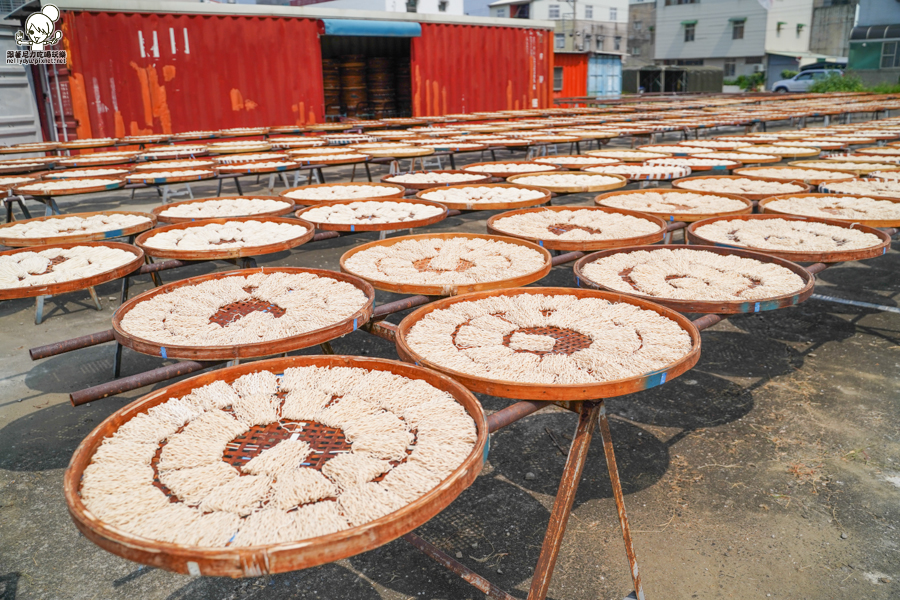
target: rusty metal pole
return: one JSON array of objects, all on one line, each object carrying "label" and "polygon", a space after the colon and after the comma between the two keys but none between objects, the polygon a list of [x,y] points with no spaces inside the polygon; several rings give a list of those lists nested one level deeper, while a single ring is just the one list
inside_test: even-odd
[{"label": "rusty metal pole", "polygon": [[604,403],[601,401],[599,405],[599,423],[600,433],[611,482],[624,541],[626,553],[629,562],[635,593],[638,600],[645,600],[640,577],[639,571],[624,503],[624,497],[615,458],[614,451],[609,424]]},{"label": "rusty metal pole", "polygon": [[579,420],[575,435],[570,448],[557,495],[555,499],[548,526],[528,596],[528,600],[545,600],[550,582],[579,484],[586,461],[599,410],[603,403],[583,402],[579,416]]}]

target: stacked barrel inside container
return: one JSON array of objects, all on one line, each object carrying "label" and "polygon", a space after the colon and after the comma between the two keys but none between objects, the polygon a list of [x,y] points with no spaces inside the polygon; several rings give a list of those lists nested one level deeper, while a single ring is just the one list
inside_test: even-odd
[{"label": "stacked barrel inside container", "polygon": [[323,59],[323,79],[324,89],[325,115],[336,117],[340,115],[342,110],[341,105],[341,61],[338,59]]},{"label": "stacked barrel inside container", "polygon": [[368,99],[366,73],[366,58],[362,55],[346,55],[341,58],[340,68],[341,90],[341,103],[344,113],[351,118],[367,112],[367,103]]},{"label": "stacked barrel inside container", "polygon": [[367,75],[369,102],[370,108],[374,118],[382,118],[395,116],[396,110],[396,101],[393,60],[385,57],[374,57],[367,60]]},{"label": "stacked barrel inside container", "polygon": [[411,70],[409,60],[395,62],[395,69],[394,67],[397,111],[398,116],[408,116],[412,115],[412,93]]}]

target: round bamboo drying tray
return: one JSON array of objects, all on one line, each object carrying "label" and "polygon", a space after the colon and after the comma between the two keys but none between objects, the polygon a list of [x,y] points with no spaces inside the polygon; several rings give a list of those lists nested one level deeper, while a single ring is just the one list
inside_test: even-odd
[{"label": "round bamboo drying tray", "polygon": [[[705,148],[714,151],[723,151],[730,152],[738,148],[746,147],[748,148],[753,147],[753,143],[748,141],[726,140],[696,140],[692,141],[688,140],[688,141],[677,142],[676,145],[683,146],[689,150],[697,148]],[[721,145],[713,146],[703,145],[703,141],[711,141],[727,145]]]},{"label": "round bamboo drying tray", "polygon": [[856,149],[856,153],[878,157],[884,156],[887,157],[900,157],[900,148],[887,147],[887,148],[880,146],[878,147]]},{"label": "round bamboo drying tray", "polygon": [[[36,182],[41,179],[41,173],[38,173],[33,176],[25,176],[21,177],[17,176],[9,176],[13,178],[21,179],[23,178],[27,181],[21,181],[13,183],[9,183],[5,184],[0,183],[0,191],[5,191],[10,190],[19,185],[24,185]],[[0,175],[0,180],[2,180],[4,176]]]},{"label": "round bamboo drying tray", "polygon": [[52,162],[36,162],[34,163],[0,163],[0,175],[6,174],[13,175],[15,174],[30,173],[37,171],[41,171],[55,164]]},{"label": "round bamboo drying tray", "polygon": [[[101,177],[91,178],[92,179],[104,179],[110,182],[103,185],[97,185],[79,188],[67,188],[51,190],[42,190],[30,191],[26,189],[28,185],[34,184],[25,184],[21,187],[14,188],[14,193],[36,196],[59,196],[83,194],[117,189],[122,187],[125,183],[125,179],[120,179]],[[71,179],[66,181],[77,181],[77,179]]]},{"label": "round bamboo drying tray", "polygon": [[542,162],[552,159],[565,159],[566,157],[579,158],[600,158],[598,157],[590,157],[582,155],[555,155],[551,156],[539,157],[530,161],[540,164],[551,165],[555,165],[562,169],[570,170],[571,171],[583,169],[590,166],[609,166],[622,164],[622,162],[617,160],[613,162],[593,164],[594,165],[578,162]]},{"label": "round bamboo drying tray", "polygon": [[490,139],[486,140],[479,140],[476,138],[472,139],[475,141],[486,143],[487,147],[516,148],[520,148],[528,146],[531,144],[526,138],[514,138],[504,137],[498,140],[494,140]]},{"label": "round bamboo drying tray", "polygon": [[[458,210],[501,210],[545,204],[551,200],[552,195],[550,191],[544,188],[506,183],[486,183],[484,184],[465,184],[446,186],[441,189],[460,189],[471,187],[527,189],[541,192],[543,196],[535,199],[504,203],[498,202],[478,202],[466,203],[460,202],[438,201],[449,209]],[[425,195],[429,193],[433,193],[435,188],[418,191],[415,197],[426,200]]]},{"label": "round bamboo drying tray", "polygon": [[[738,148],[734,152],[744,152],[752,154],[756,153],[774,155],[782,157],[782,159],[811,157],[818,156],[822,152],[818,148],[814,151],[809,148],[802,148],[786,146],[769,146],[764,145]],[[774,151],[774,148],[779,148],[778,152]]]},{"label": "round bamboo drying tray", "polygon": [[[158,258],[183,260],[187,261],[198,260],[218,260],[260,256],[288,250],[302,245],[311,240],[315,233],[315,228],[312,223],[302,220],[287,218],[250,216],[240,217],[212,218],[168,225],[145,232],[136,238],[135,244],[143,250],[146,255]],[[259,245],[217,249],[182,249],[160,248],[147,245],[147,240],[152,236],[172,230],[206,226],[212,224],[223,224],[231,222],[245,222],[248,221],[261,221],[303,226],[307,231],[295,238],[275,243],[263,243]]]},{"label": "round bamboo drying tray", "polygon": [[261,142],[248,142],[243,145],[230,145],[227,143],[210,143],[207,147],[210,154],[240,154],[244,153],[268,151],[272,149],[271,143],[259,141]]},{"label": "round bamboo drying tray", "polygon": [[253,128],[241,128],[223,129],[216,132],[219,138],[224,138],[247,137],[265,135],[270,132],[268,127],[257,127]]},{"label": "round bamboo drying tray", "polygon": [[[588,175],[600,177],[609,177],[616,178],[618,181],[612,184],[602,184],[582,186],[539,186],[552,192],[561,193],[578,193],[602,191],[616,189],[626,186],[628,182],[624,177],[617,175],[604,175],[585,173],[581,171],[554,171],[545,174],[550,175]],[[527,177],[541,175],[541,173],[525,174],[511,176],[506,179],[510,183],[515,184],[517,180]]]},{"label": "round bamboo drying tray", "polygon": [[410,158],[433,155],[435,151],[433,148],[411,146],[407,148],[364,148],[365,153],[376,158]]},{"label": "round bamboo drying tray", "polygon": [[792,262],[770,255],[739,248],[712,246],[693,248],[680,244],[674,245],[636,246],[602,251],[584,257],[575,262],[574,271],[578,287],[619,293],[625,293],[618,290],[614,290],[587,278],[583,271],[586,264],[611,255],[642,251],[652,252],[660,249],[676,250],[691,249],[710,252],[721,255],[733,255],[756,260],[765,263],[772,263],[790,270],[803,279],[804,285],[800,291],[765,299],[741,301],[735,300],[708,301],[700,300],[683,300],[651,296],[635,291],[627,294],[650,301],[683,313],[739,314],[774,310],[798,304],[809,298],[814,289],[815,279],[806,269]]},{"label": "round bamboo drying tray", "polygon": [[[366,231],[393,231],[410,229],[427,226],[441,221],[448,216],[448,210],[446,206],[437,202],[421,199],[411,199],[394,198],[388,199],[344,200],[327,201],[296,211],[295,216],[312,224],[316,228],[322,230],[357,232]],[[389,202],[417,204],[422,204],[442,209],[440,214],[426,218],[400,222],[384,223],[324,223],[310,220],[306,215],[309,211],[320,207],[350,204],[357,202]]]},{"label": "round bamboo drying tray", "polygon": [[[838,142],[824,142],[816,141],[814,137],[810,139],[801,139],[795,141],[803,143],[806,147],[819,147],[822,151],[831,150],[841,150],[848,147],[846,143]],[[768,145],[778,146],[782,147],[783,146],[789,147],[794,145],[793,142],[780,141],[778,142],[774,142]]]},{"label": "round bamboo drying tray", "polygon": [[276,166],[253,166],[261,163],[246,162],[248,163],[239,163],[220,164],[216,167],[216,171],[220,173],[231,174],[261,174],[283,172],[295,169],[300,166],[300,162],[289,160],[279,161],[281,163]]},{"label": "round bamboo drying tray", "polygon": [[102,139],[85,139],[60,142],[60,148],[65,149],[87,149],[113,146],[118,141],[114,138],[104,138]]},{"label": "round bamboo drying tray", "polygon": [[[492,234],[526,240],[550,250],[571,251],[594,251],[609,248],[649,244],[654,244],[664,239],[667,229],[666,223],[658,217],[634,211],[615,208],[599,207],[559,206],[542,207],[511,211],[492,216],[487,222],[487,229]],[[534,238],[510,232],[500,229],[495,226],[496,221],[508,217],[520,214],[544,211],[551,211],[560,212],[578,210],[598,211],[610,214],[623,214],[650,221],[659,226],[658,231],[637,237],[596,240],[563,240],[552,238]],[[583,229],[583,227],[565,225],[557,228],[569,227],[566,231],[574,228]]]},{"label": "round bamboo drying tray", "polygon": [[[654,215],[659,217],[666,221],[672,222],[676,221],[691,222],[700,220],[716,216],[720,216],[742,214],[748,214],[752,212],[753,208],[753,203],[740,195],[708,192],[670,189],[668,190],[659,190],[659,193],[676,193],[708,195],[733,199],[745,203],[745,208],[737,211],[728,211],[719,213],[705,214],[677,213],[663,213],[644,211],[634,211],[643,214]],[[609,198],[620,195],[648,193],[647,191],[641,190],[630,190],[626,191],[612,192],[596,196],[594,201],[597,205],[606,206],[603,202]],[[619,207],[609,206],[611,208],[621,209]],[[656,190],[650,190],[651,193]]]},{"label": "round bamboo drying tray", "polygon": [[900,164],[874,163],[868,163],[860,162],[852,168],[829,166],[829,163],[839,163],[839,161],[821,160],[815,161],[791,161],[787,165],[806,169],[831,171],[851,174],[857,177],[876,171],[893,171],[900,170]]},{"label": "round bamboo drying tray", "polygon": [[[133,170],[137,173],[168,170],[202,170],[211,169],[216,166],[216,161],[209,159],[174,159],[170,161],[148,161],[135,164]],[[166,162],[190,163],[186,166],[170,167],[164,166]]]},{"label": "round bamboo drying tray", "polygon": [[[356,330],[371,318],[374,299],[374,289],[366,281],[341,273],[319,269],[280,267],[263,267],[261,268],[214,273],[178,281],[155,288],[132,298],[118,308],[113,317],[114,336],[119,343],[140,353],[174,359],[201,360],[230,360],[270,356],[321,344]],[[162,345],[130,334],[121,328],[121,319],[139,303],[181,287],[196,285],[208,280],[239,276],[244,277],[260,272],[270,274],[281,272],[291,274],[307,273],[350,283],[362,291],[368,299],[367,303],[353,315],[326,327],[291,337],[249,344],[225,346]],[[240,306],[231,310],[236,315],[247,314],[260,308],[249,306]]]},{"label": "round bamboo drying tray", "polygon": [[[348,152],[345,154],[361,154],[359,158],[340,159],[336,158],[326,158],[333,155],[327,154],[321,156],[327,157],[323,159],[319,158],[315,160],[310,159],[316,155],[294,155],[292,159],[301,165],[308,164],[334,165],[363,163],[370,160],[371,156],[367,154],[354,152]],[[339,156],[339,154],[335,154],[332,156]]]},{"label": "round bamboo drying tray", "polygon": [[172,139],[175,140],[198,140],[215,139],[218,137],[216,131],[195,131],[193,132],[186,132],[173,134]]},{"label": "round bamboo drying tray", "polygon": [[[604,175],[616,175],[624,177],[630,181],[667,181],[687,177],[691,174],[691,167],[659,166],[655,168],[671,169],[667,172],[659,173],[648,173],[644,174],[635,172],[624,173],[608,171],[604,170],[611,166],[609,165],[600,165],[596,166],[585,167],[581,170],[586,173],[594,173]],[[613,165],[613,167],[620,168],[626,167],[629,168],[640,169],[643,165],[639,164],[631,166],[625,164],[621,165]]]},{"label": "round bamboo drying tray", "polygon": [[[747,164],[768,164],[782,162],[782,157],[769,154],[760,153],[756,155],[749,152],[743,152],[747,158],[737,159],[738,152],[728,152],[723,154],[729,154],[729,158],[724,158],[714,155],[720,153],[692,154],[687,157],[691,158],[697,158],[716,159],[738,161],[740,166]],[[757,156],[762,156],[766,158],[757,158]]]},{"label": "round bamboo drying tray", "polygon": [[[247,216],[263,218],[283,216],[291,213],[294,209],[294,204],[292,199],[280,196],[246,195],[248,196],[224,197],[215,197],[182,201],[155,207],[151,212],[157,218],[159,222],[172,224],[196,221],[199,219],[192,217],[183,217],[165,216],[160,214],[176,206],[193,204],[221,200],[232,200],[240,198],[252,199],[273,200],[289,203],[287,207],[273,211],[257,213],[250,215],[237,215],[227,218],[237,218]],[[208,217],[201,217],[201,219],[210,218],[225,218],[220,216],[212,216]]]},{"label": "round bamboo drying tray", "polygon": [[[753,176],[727,175],[719,175],[717,176],[708,176],[694,177],[687,180],[673,182],[673,188],[681,189],[689,191],[701,191],[699,190],[694,190],[686,186],[695,181],[702,180],[727,180],[750,179],[775,183],[789,183],[775,179]],[[734,194],[750,200],[759,200],[778,194],[766,193],[756,193],[743,192]],[[811,191],[812,187],[807,183],[796,181],[791,182],[791,184],[803,187],[804,189],[795,193],[802,193]],[[705,192],[711,190],[701,190]],[[711,193],[720,193],[714,191]]]},{"label": "round bamboo drying tray", "polygon": [[326,146],[326,141],[313,138],[296,139],[292,138],[287,139],[271,138],[270,137],[269,142],[275,150],[283,150],[303,148],[324,147]]},{"label": "round bamboo drying tray", "polygon": [[[391,183],[404,186],[407,190],[423,190],[441,187],[448,187],[458,185],[477,185],[483,183],[490,183],[492,179],[491,175],[469,173],[459,170],[440,170],[438,171],[413,171],[395,174],[389,174],[382,177],[381,181],[384,183]],[[426,174],[429,173],[438,173],[476,175],[481,175],[479,179],[474,179],[462,182],[458,181],[450,181],[442,183],[437,182],[433,183],[421,183],[393,182],[389,179],[402,175]]]},{"label": "round bamboo drying tray", "polygon": [[159,143],[170,140],[173,136],[166,134],[162,134],[158,135],[151,135],[129,136],[125,136],[118,141],[123,144],[133,144],[138,145],[150,143]]},{"label": "round bamboo drying tray", "polygon": [[[151,229],[157,224],[156,215],[143,212],[111,210],[56,215],[16,221],[0,225],[0,244],[12,247],[22,247],[41,246],[51,244],[75,243],[104,240],[128,236]],[[18,238],[5,236],[6,230],[13,226],[28,223],[75,217],[86,218],[98,215],[112,215],[115,214],[133,215],[145,217],[147,221],[125,228],[93,233],[86,233],[37,238]]]},{"label": "round bamboo drying tray", "polygon": [[142,161],[150,162],[164,160],[190,160],[200,156],[206,156],[209,154],[207,146],[180,146],[174,145],[163,148],[153,148],[147,149],[139,155]]},{"label": "round bamboo drying tray", "polygon": [[[864,198],[868,196],[849,194],[808,193],[804,194],[788,194],[769,197],[759,202],[759,209],[761,213],[767,213],[783,215],[800,216],[805,216],[780,211],[767,207],[770,203],[778,200],[787,199],[800,196],[805,197],[822,197],[833,198],[837,196],[844,197]],[[833,220],[855,223],[872,227],[900,227],[900,219],[869,219],[863,220],[856,218],[843,218],[835,216]],[[900,198],[878,198],[879,201],[888,201],[896,204],[900,204]]]},{"label": "round bamboo drying tray", "polygon": [[802,183],[812,185],[820,185],[829,181],[847,181],[855,178],[851,174],[847,174],[846,179],[823,179],[809,178],[803,179],[799,178],[779,177],[770,177],[772,176],[761,177],[754,174],[758,171],[775,168],[800,171],[804,170],[797,167],[746,167],[738,170],[734,170],[734,174],[748,177],[771,180],[786,183]]},{"label": "round bamboo drying tray", "polygon": [[[754,214],[728,217],[716,217],[693,223],[686,229],[689,244],[744,249],[773,256],[794,262],[814,262],[832,263],[861,260],[884,255],[892,242],[890,236],[881,230],[856,223],[811,217],[793,216],[777,214]],[[869,248],[855,250],[813,251],[778,250],[718,242],[703,237],[696,232],[698,228],[720,221],[729,221],[740,220],[744,221],[778,219],[793,221],[821,223],[842,228],[859,230],[879,237],[880,243]]]},{"label": "round bamboo drying tray", "polygon": [[304,128],[300,126],[296,125],[288,125],[286,126],[279,126],[269,127],[268,133],[271,135],[282,135],[299,134],[303,132]]},{"label": "round bamboo drying tray", "polygon": [[312,124],[306,125],[306,129],[309,131],[342,131],[352,129],[356,126],[352,123],[323,123],[317,124]]},{"label": "round bamboo drying tray", "polygon": [[300,158],[304,156],[319,155],[335,155],[353,153],[360,153],[345,146],[339,147],[324,147],[317,146],[313,147],[308,147],[304,148],[287,150],[286,154],[290,156],[294,159]]},{"label": "round bamboo drying tray", "polygon": [[[208,576],[249,577],[299,570],[339,560],[379,547],[424,524],[444,509],[464,490],[472,484],[482,469],[488,453],[488,429],[484,413],[477,399],[460,384],[450,378],[430,370],[392,360],[334,355],[330,356],[301,356],[271,359],[209,372],[159,389],[123,407],[106,419],[80,443],[74,454],[64,476],[64,492],[70,515],[79,531],[101,548],[126,559],[170,571]],[[131,535],[106,524],[88,511],[79,494],[81,479],[94,454],[104,439],[114,434],[124,423],[173,397],[182,397],[195,389],[217,381],[231,383],[241,376],[263,370],[282,374],[287,368],[307,366],[360,368],[376,371],[387,371],[410,379],[421,380],[451,395],[466,411],[476,424],[477,439],[468,457],[437,486],[420,498],[398,510],[371,522],[342,531],[314,538],[261,546],[213,548],[194,547],[155,541]],[[301,431],[299,439],[317,446],[335,446],[333,429],[306,427]],[[265,432],[280,441],[290,436],[289,427]],[[254,454],[261,451],[260,447],[243,449]]]},{"label": "round bamboo drying tray", "polygon": [[[461,296],[439,300],[417,309],[403,320],[398,327],[396,341],[398,355],[404,360],[415,363],[448,375],[472,391],[505,398],[546,401],[575,401],[614,397],[649,389],[671,380],[687,371],[696,364],[700,354],[700,334],[690,320],[677,312],[641,298],[620,294],[581,289],[540,287],[523,288],[477,292]],[[435,364],[412,351],[406,340],[410,328],[428,314],[456,303],[503,295],[512,296],[520,294],[572,295],[582,298],[588,297],[599,298],[612,302],[622,302],[655,312],[674,321],[692,337],[692,348],[690,352],[678,360],[657,371],[629,378],[591,384],[565,385],[550,385],[494,380],[466,374]],[[580,349],[584,342],[568,338],[575,336],[559,335],[551,331],[546,334],[551,335],[571,348]]]},{"label": "round bamboo drying tray", "polygon": [[[498,161],[496,162],[482,162],[470,164],[461,168],[463,172],[481,175],[489,175],[492,177],[506,178],[514,175],[527,174],[549,173],[560,170],[560,166],[541,163],[535,163],[532,161]],[[489,169],[493,165],[512,165],[510,164],[520,165],[528,165],[534,167],[544,167],[543,169],[524,172],[512,172],[500,170],[478,170],[473,167],[483,167],[487,166]]]},{"label": "round bamboo drying tray", "polygon": [[82,168],[100,166],[115,165],[134,162],[137,157],[137,153],[125,154],[107,157],[100,157],[88,154],[65,158],[59,157],[55,164],[58,168]]},{"label": "round bamboo drying tray", "polygon": [[110,247],[126,251],[134,254],[134,259],[122,266],[88,277],[57,283],[19,288],[12,288],[0,289],[0,300],[26,298],[40,296],[53,296],[69,292],[81,290],[120,278],[140,268],[144,262],[144,256],[143,251],[133,245],[109,241],[105,242],[84,242],[66,243],[47,245],[36,248],[28,247],[0,252],[0,255],[10,255],[22,252],[31,252],[47,250],[53,248],[69,249],[78,246],[99,246]]},{"label": "round bamboo drying tray", "polygon": [[[742,163],[738,161],[725,161],[731,163],[728,165],[665,165],[655,164],[655,160],[659,160],[663,161],[668,160],[687,160],[700,159],[700,155],[693,155],[695,156],[679,157],[672,159],[655,159],[642,163],[648,166],[683,166],[691,169],[692,173],[697,172],[717,171],[728,172],[741,167]],[[714,159],[724,161],[726,159]]]},{"label": "round bamboo drying tray", "polygon": [[[580,142],[582,138],[572,135],[555,135],[550,134],[546,135],[530,135],[522,137],[529,142],[529,145],[542,145]],[[514,132],[505,132],[510,135],[514,135]]]},{"label": "round bamboo drying tray", "polygon": [[[120,167],[112,166],[105,166],[75,169],[59,169],[42,172],[34,175],[46,180],[53,180],[78,179],[98,177],[124,177],[131,173],[133,167],[130,165],[124,165]],[[91,173],[98,171],[105,171],[113,169],[121,172],[120,173],[92,175]],[[77,172],[88,172],[88,174],[76,175],[69,175]]]},{"label": "round bamboo drying tray", "polygon": [[44,152],[54,150],[60,147],[60,143],[56,142],[36,142],[32,143],[17,144],[10,146],[4,146],[0,147],[0,155],[5,154],[32,153],[33,152]]},{"label": "round bamboo drying tray", "polygon": [[488,149],[489,146],[486,144],[473,141],[474,142],[466,142],[450,143],[442,142],[438,143],[420,142],[414,143],[421,148],[430,148],[436,151],[450,152],[457,153],[482,151]]},{"label": "round bamboo drying tray", "polygon": [[[279,196],[298,205],[304,205],[308,206],[321,204],[323,202],[338,200],[368,200],[391,199],[401,198],[405,194],[406,190],[404,186],[396,184],[372,182],[374,183],[342,183],[318,184],[307,186],[301,186],[284,190]],[[289,196],[290,193],[295,191],[329,187],[348,187],[351,186],[373,186],[381,188],[391,188],[396,191],[386,195],[361,198],[337,198],[325,200],[297,198]]]},{"label": "round bamboo drying tray", "polygon": [[[584,152],[585,155],[603,158],[610,158],[624,163],[635,162],[643,162],[647,160],[667,158],[673,157],[670,153],[654,152],[647,152],[624,149],[619,150],[597,150]],[[630,156],[614,156],[629,152]],[[644,156],[633,156],[633,154],[639,154]]]},{"label": "round bamboo drying tray", "polygon": [[155,177],[153,171],[133,173],[126,178],[130,183],[143,183],[149,185],[163,185],[175,183],[197,181],[214,178],[217,172],[213,169],[209,169],[200,174],[181,175],[162,177]]},{"label": "round bamboo drying tray", "polygon": [[[845,195],[846,192],[830,189],[828,184],[835,183],[863,182],[872,183],[880,181],[885,181],[875,177],[869,177],[865,178],[856,178],[838,181],[831,181],[820,184],[819,189],[820,193],[837,194]],[[900,191],[892,195],[886,194],[877,194],[867,193],[861,195],[876,199],[895,200],[900,198]]]},{"label": "round bamboo drying tray", "polygon": [[[548,251],[534,243],[509,237],[482,234],[464,233],[436,233],[405,236],[371,242],[356,247],[346,252],[340,259],[341,271],[365,280],[379,290],[405,294],[436,296],[455,296],[472,292],[510,288],[515,288],[533,283],[545,277],[552,268],[552,259]],[[502,242],[520,246],[539,252],[544,258],[544,266],[535,272],[511,278],[467,284],[449,285],[429,285],[389,282],[375,279],[353,272],[346,267],[346,261],[359,252],[378,246],[388,247],[407,240],[450,239],[455,238],[482,239]]]}]

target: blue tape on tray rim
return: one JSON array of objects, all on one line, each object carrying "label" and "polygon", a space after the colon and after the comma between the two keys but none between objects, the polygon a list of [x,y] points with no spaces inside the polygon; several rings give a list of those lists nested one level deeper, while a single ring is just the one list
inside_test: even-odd
[{"label": "blue tape on tray rim", "polygon": [[488,459],[489,452],[490,446],[490,434],[489,432],[485,439],[485,444],[483,452],[482,457],[483,462],[486,463]]},{"label": "blue tape on tray rim", "polygon": [[355,318],[353,320],[353,329],[354,331],[357,330],[358,326],[358,320],[359,319]]},{"label": "blue tape on tray rim", "polygon": [[120,229],[116,229],[118,230],[109,231],[104,234],[105,239],[106,238],[111,238],[122,237],[123,235],[122,230]]},{"label": "blue tape on tray rim", "polygon": [[165,347],[160,347],[161,355],[162,358],[167,359],[167,352]]}]

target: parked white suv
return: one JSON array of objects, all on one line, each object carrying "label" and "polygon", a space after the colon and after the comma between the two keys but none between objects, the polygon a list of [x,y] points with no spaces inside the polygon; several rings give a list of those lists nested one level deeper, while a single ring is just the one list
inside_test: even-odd
[{"label": "parked white suv", "polygon": [[828,78],[833,73],[843,76],[843,72],[838,69],[810,69],[802,71],[790,79],[779,80],[772,85],[772,91],[777,92],[807,92],[812,84],[817,81]]}]

